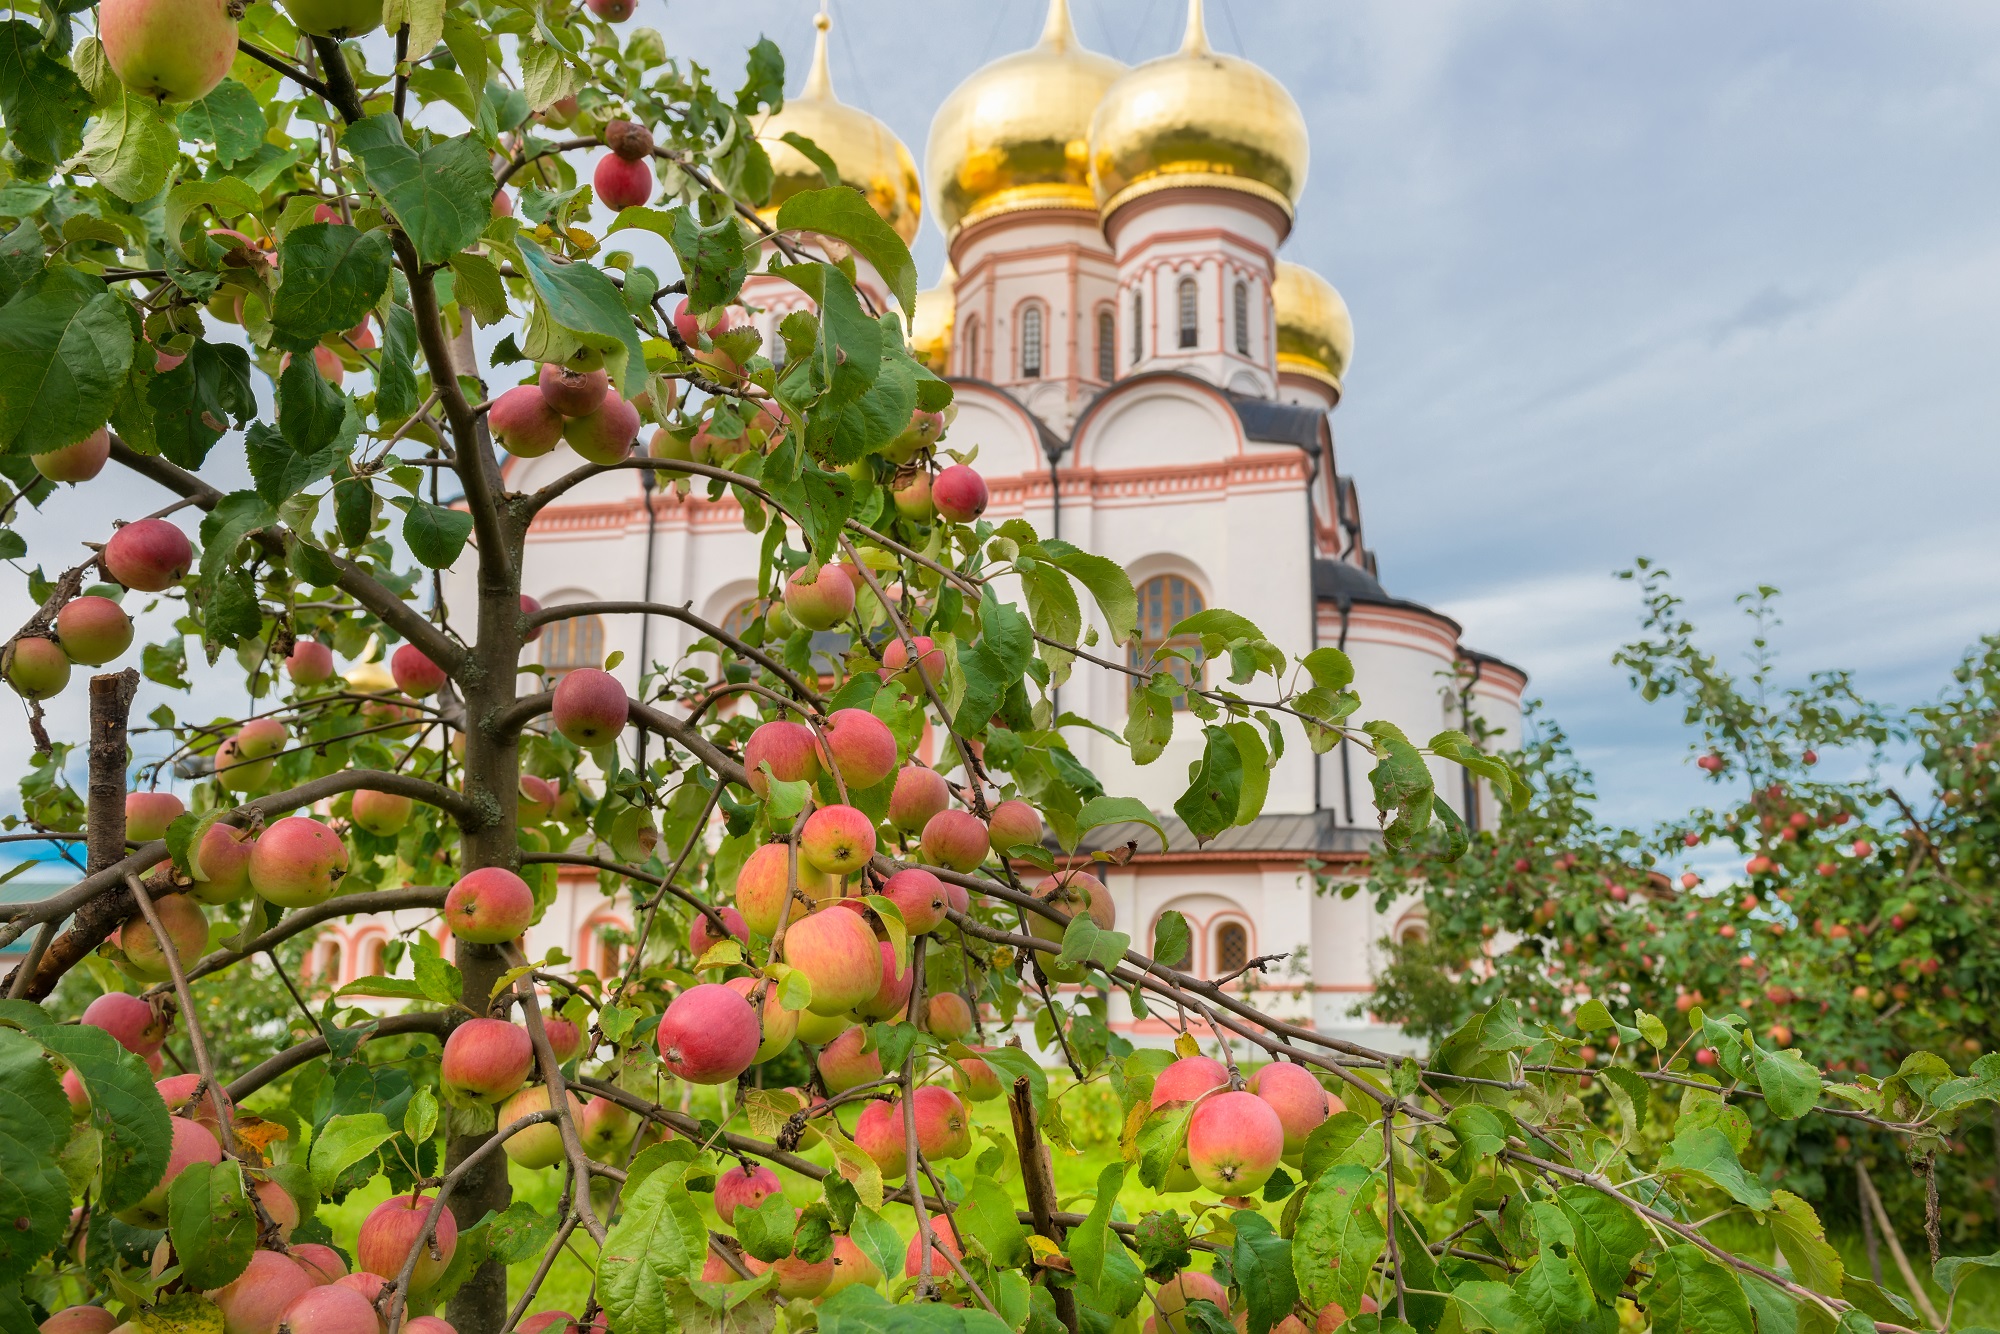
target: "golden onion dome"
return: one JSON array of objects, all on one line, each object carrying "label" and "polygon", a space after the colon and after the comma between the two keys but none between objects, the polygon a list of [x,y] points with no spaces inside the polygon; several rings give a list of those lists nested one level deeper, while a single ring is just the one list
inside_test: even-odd
[{"label": "golden onion dome", "polygon": [[1133,68],[1114,84],[1096,110],[1089,137],[1095,199],[1104,217],[1135,196],[1177,186],[1211,186],[1248,193],[1279,207],[1290,220],[1305,183],[1309,158],[1308,132],[1298,104],[1278,80],[1251,62],[1214,51],[1208,42],[1201,0],[1190,0],[1186,35],[1180,51]]},{"label": "golden onion dome", "polygon": [[1279,260],[1272,294],[1277,334],[1277,367],[1280,373],[1298,373],[1328,384],[1339,394],[1353,354],[1354,329],[1350,312],[1338,290],[1319,274],[1300,265]]},{"label": "golden onion dome", "polygon": [[910,340],[915,357],[937,375],[947,375],[955,321],[955,271],[948,265],[938,285],[920,292],[917,297]]},{"label": "golden onion dome", "polygon": [[995,214],[1038,208],[1094,209],[1096,202],[1089,184],[1088,136],[1092,115],[1104,94],[1126,68],[1118,61],[1084,49],[1075,34],[1067,0],[1051,0],[1041,38],[1035,46],[986,64],[955,89],[934,115],[926,148],[926,179],[934,215],[949,241],[963,225]]},{"label": "golden onion dome", "polygon": [[907,244],[914,241],[921,218],[921,188],[916,166],[908,149],[885,124],[860,109],[841,103],[835,95],[829,71],[827,33],[832,20],[823,12],[815,17],[817,33],[814,57],[803,91],[765,118],[757,132],[774,168],[774,185],[769,204],[759,214],[770,224],[779,207],[795,193],[825,187],[825,173],[809,158],[782,138],[793,132],[811,141],[835,164],[842,182],[862,192],[878,214],[888,221]]}]

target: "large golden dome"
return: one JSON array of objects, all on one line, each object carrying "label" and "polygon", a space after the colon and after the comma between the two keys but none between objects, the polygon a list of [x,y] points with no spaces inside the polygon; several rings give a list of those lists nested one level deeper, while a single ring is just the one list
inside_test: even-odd
[{"label": "large golden dome", "polygon": [[860,190],[907,244],[915,240],[921,217],[921,188],[916,166],[908,149],[886,125],[861,110],[841,103],[834,94],[828,65],[827,34],[831,19],[824,12],[815,17],[817,33],[814,57],[803,91],[765,119],[757,133],[772,163],[775,183],[769,204],[759,215],[772,222],[780,205],[797,192],[825,187],[825,176],[817,165],[781,138],[793,131],[811,141],[834,162],[843,183]]},{"label": "large golden dome", "polygon": [[999,213],[1046,207],[1094,208],[1096,203],[1089,184],[1088,134],[1093,113],[1103,95],[1126,68],[1116,60],[1084,49],[1077,39],[1066,0],[1051,0],[1042,36],[1036,46],[995,60],[974,73],[947,98],[933,118],[926,149],[926,177],[934,214],[948,241],[966,224]]},{"label": "large golden dome", "polygon": [[1310,151],[1304,118],[1292,96],[1274,77],[1248,61],[1215,52],[1208,43],[1201,0],[1190,0],[1186,34],[1181,50],[1131,69],[1106,93],[1095,114],[1089,136],[1095,200],[1105,218],[1129,199],[1163,188],[1201,184],[1244,192],[1269,201],[1291,218],[1305,182]]},{"label": "large golden dome", "polygon": [[918,293],[910,340],[915,357],[937,375],[947,376],[955,322],[955,272],[948,263],[938,285]]},{"label": "large golden dome", "polygon": [[1339,395],[1353,353],[1354,330],[1350,311],[1337,289],[1320,275],[1300,265],[1279,260],[1272,294],[1277,334],[1277,366],[1280,373],[1298,373],[1330,385]]}]

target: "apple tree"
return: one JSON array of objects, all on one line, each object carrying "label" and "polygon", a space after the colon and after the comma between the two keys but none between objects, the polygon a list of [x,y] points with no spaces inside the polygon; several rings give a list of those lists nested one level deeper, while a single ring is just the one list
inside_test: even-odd
[{"label": "apple tree", "polygon": [[[984,514],[985,483],[946,446],[952,395],[906,348],[915,267],[898,238],[838,182],[774,202],[752,119],[781,98],[783,62],[761,42],[731,94],[610,0],[570,6],[426,0],[103,0],[10,20],[0,79],[9,178],[0,192],[0,441],[17,504],[63,506],[77,549],[26,552],[34,613],[8,641],[0,671],[29,705],[22,833],[84,852],[74,884],[0,909],[0,944],[28,944],[0,1002],[0,1309],[7,1330],[491,1334],[513,1329],[1109,1329],[1386,1330],[1607,1331],[1634,1308],[1662,1331],[1915,1329],[1919,1316],[1839,1265],[1809,1205],[1745,1173],[1750,1104],[1937,1145],[2000,1091],[1990,1069],[1836,1081],[1731,1016],[1694,1016],[1710,1068],[1646,1016],[1616,1014],[1632,1096],[1611,1112],[1584,1103],[1576,1039],[1505,998],[1467,1021],[1424,1065],[1288,1024],[1180,967],[1185,923],[1161,922],[1152,958],[1135,951],[1079,841],[1093,827],[1156,817],[1101,784],[1066,746],[1052,689],[1078,669],[1134,676],[1130,745],[1157,758],[1184,695],[1205,747],[1176,810],[1201,839],[1257,815],[1265,771],[1286,745],[1367,745],[1390,844],[1466,834],[1433,793],[1426,754],[1456,761],[1518,800],[1513,771],[1456,732],[1419,745],[1382,723],[1349,730],[1351,668],[1332,648],[1292,661],[1243,617],[1211,609],[1175,629],[1230,670],[1223,685],[1189,691],[1162,662],[1126,663],[1136,600],[1114,564]],[[760,543],[761,620],[724,628],[668,604],[532,606],[520,578],[535,515],[584,481],[618,470],[739,502]],[[217,1063],[215,990],[334,917],[422,913],[374,974],[314,1008],[300,989],[295,1041],[247,1068]],[[700,654],[644,668],[636,698],[602,665],[543,682],[520,664],[537,632],[583,614],[673,617],[698,629]],[[590,868],[638,909],[632,947],[603,971],[521,949],[561,865]],[[1120,1155],[1081,1198],[1056,1191],[1067,1098],[1097,1085],[1124,1111]],[[738,318],[753,265],[810,295],[769,353]],[[1179,1030],[1174,1051],[1136,1051],[1105,1022],[1112,993]],[[46,1004],[65,974],[108,963],[129,979],[72,1017]],[[507,490],[495,446],[524,457],[567,449],[576,466],[532,493]],[[585,1256],[595,1281],[581,1310],[550,1311],[537,1294],[562,1256]],[[113,465],[158,487],[150,513],[81,505]],[[87,691],[88,735],[51,736],[40,701]],[[209,717],[203,683],[240,668],[251,710]],[[675,277],[605,245],[621,230],[659,237]],[[132,772],[135,705],[168,751]],[[361,1190],[377,1202],[350,1234],[323,1209]],[[510,1170],[555,1183],[553,1210],[513,1197]],[[446,605],[444,569],[470,572],[472,598]],[[893,296],[878,310],[855,279],[865,263]],[[974,1126],[982,1102],[1005,1103],[1006,1129]],[[190,801],[160,789],[163,772],[195,776]],[[135,617],[167,629],[134,653]]]}]

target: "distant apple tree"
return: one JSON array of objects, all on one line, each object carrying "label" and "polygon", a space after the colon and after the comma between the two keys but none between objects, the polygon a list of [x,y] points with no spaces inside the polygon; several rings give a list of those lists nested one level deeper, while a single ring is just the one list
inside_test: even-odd
[{"label": "distant apple tree", "polygon": [[[1586,1107],[1575,1035],[1503,997],[1418,1064],[1286,1023],[1185,970],[1187,923],[1166,914],[1143,955],[1120,926],[1081,835],[1114,822],[1159,828],[1142,803],[1107,792],[1066,745],[1053,689],[1080,667],[1132,678],[1122,741],[1151,763],[1188,712],[1202,747],[1174,813],[1202,841],[1255,817],[1285,746],[1365,745],[1389,844],[1468,837],[1434,792],[1427,756],[1461,764],[1512,802],[1526,792],[1507,765],[1451,731],[1418,745],[1381,722],[1352,728],[1351,666],[1331,647],[1293,661],[1240,615],[1209,609],[1173,629],[1215,683],[1189,689],[1180,661],[1128,662],[1137,601],[1115,564],[984,514],[986,484],[944,445],[953,396],[907,349],[915,265],[860,193],[833,180],[778,202],[753,120],[782,99],[783,61],[761,42],[733,96],[629,19],[628,3],[103,0],[11,19],[0,54],[7,179],[0,196],[0,436],[14,506],[55,504],[68,529],[43,552],[4,532],[37,606],[0,662],[36,743],[15,836],[82,850],[84,874],[60,892],[0,907],[0,944],[26,944],[0,1007],[0,1319],[8,1330],[328,1334],[707,1329],[1230,1329],[1606,1334],[1635,1306],[1661,1334],[1914,1329],[1900,1301],[1843,1271],[1807,1204],[1744,1173],[1750,1102],[1787,1124],[1828,1117],[1931,1146],[2000,1092],[1991,1072],[1838,1082],[1731,1016],[1697,1018],[1710,1068],[1648,1018],[1618,1014],[1625,1102]],[[527,532],[543,509],[607,471],[739,505],[759,542],[760,617],[722,627],[665,603],[534,605],[520,594]],[[285,970],[279,947],[340,916],[394,911],[421,921],[321,1006],[297,990],[298,1040],[248,1069],[218,1065],[211,999],[236,969]],[[522,653],[548,627],[583,616],[667,617],[695,630],[697,653],[642,669],[635,697],[602,664],[539,680]],[[592,870],[636,910],[631,939],[600,967],[521,951],[563,865]],[[1065,1096],[1103,1083],[1125,1109],[1122,1155],[1081,1202],[1057,1196],[1050,1151],[1067,1151]],[[741,317],[753,266],[811,297],[767,348]],[[113,517],[81,504],[113,463],[162,488],[155,512]],[[1179,1030],[1175,1051],[1136,1051],[1106,1023],[1111,992]],[[68,1016],[42,1003],[92,955],[131,979]],[[548,1311],[537,1294],[560,1254],[586,1257],[596,1282],[582,1310]],[[568,449],[575,465],[531,493],[506,490],[495,444],[520,457]],[[249,715],[202,718],[191,693],[226,670],[248,685]],[[87,690],[88,734],[51,737],[39,701]],[[387,1194],[356,1231],[335,1233],[321,1207],[365,1188]],[[71,684],[72,668],[126,662],[141,607],[170,619],[130,666]],[[604,246],[624,229],[661,237],[678,277]],[[552,1214],[511,1197],[509,1165],[561,1183]],[[974,1129],[966,1101],[1005,1100],[1012,1133]],[[141,689],[147,762],[134,774],[131,716]],[[445,568],[471,573],[463,604],[442,597]]]}]

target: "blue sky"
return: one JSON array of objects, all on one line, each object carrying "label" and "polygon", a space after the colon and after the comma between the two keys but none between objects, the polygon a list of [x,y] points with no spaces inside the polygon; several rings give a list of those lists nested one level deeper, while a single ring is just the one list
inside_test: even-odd
[{"label": "blue sky", "polygon": [[[1357,356],[1335,424],[1341,467],[1357,480],[1386,586],[1461,619],[1469,643],[1521,664],[1598,775],[1608,815],[1647,824],[1702,796],[1674,710],[1639,703],[1608,659],[1635,626],[1635,590],[1609,576],[1641,553],[1666,563],[1719,648],[1742,646],[1731,598],[1759,581],[1784,589],[1786,659],[1794,669],[1851,666],[1871,693],[1905,705],[1933,695],[1967,643],[2000,625],[1999,380],[2000,242],[2000,7],[1942,2],[1625,5],[1497,0],[1209,0],[1211,39],[1275,72],[1302,102],[1313,139],[1310,179],[1286,256],[1322,271],[1346,293],[1358,326]],[[984,61],[1032,42],[1044,0],[834,0],[833,71],[841,96],[887,119],[920,158],[931,113],[953,86]],[[639,16],[731,87],[760,32],[779,42],[802,80],[818,0],[641,1]],[[1132,62],[1178,44],[1183,0],[1072,0],[1084,42]],[[150,483],[111,479],[18,525],[52,570],[97,514],[138,514],[164,501]],[[83,736],[83,690],[72,689],[50,707],[53,733]],[[0,728],[0,762],[11,773],[26,762],[25,728]],[[943,268],[942,239],[928,221],[917,250],[928,282]],[[201,690],[203,708],[241,710],[241,691],[216,681]],[[18,585],[0,590],[17,623],[29,610]]]},{"label": "blue sky", "polygon": [[[1356,478],[1386,586],[1460,618],[1468,642],[1521,664],[1599,776],[1608,813],[1646,823],[1700,796],[1675,709],[1641,704],[1608,659],[1636,625],[1636,590],[1609,577],[1641,553],[1665,563],[1719,650],[1743,645],[1733,595],[1761,581],[1784,590],[1781,645],[1792,668],[1852,667],[1877,696],[1910,704],[1934,694],[1966,645],[2000,624],[2000,466],[1996,318],[2000,305],[2000,9],[1967,3],[1626,5],[1378,0],[1209,0],[1211,39],[1279,75],[1302,104],[1313,139],[1310,177],[1286,256],[1324,272],[1348,297],[1358,327],[1356,360],[1335,425],[1342,469]],[[1044,0],[835,0],[832,56],[837,91],[890,122],[919,158],[933,108],[971,70],[1035,39]],[[810,49],[812,0],[674,8],[669,43],[734,78],[738,49],[764,32],[786,49],[795,89]],[[1073,0],[1084,43],[1132,62],[1178,44],[1182,0]],[[943,268],[943,240],[927,221],[918,252],[928,282]],[[655,0],[644,0],[638,21],[663,23]]]}]

